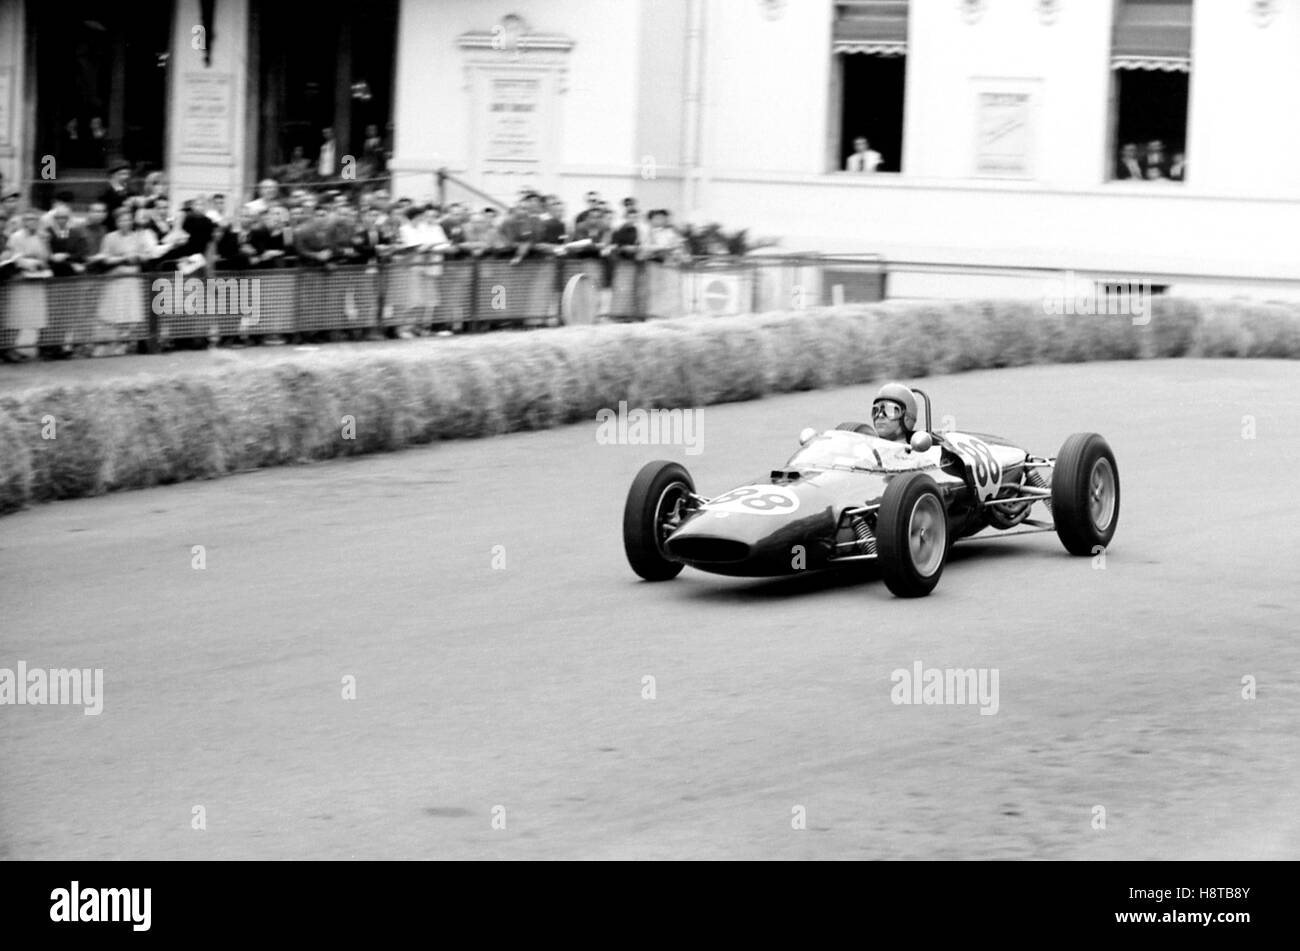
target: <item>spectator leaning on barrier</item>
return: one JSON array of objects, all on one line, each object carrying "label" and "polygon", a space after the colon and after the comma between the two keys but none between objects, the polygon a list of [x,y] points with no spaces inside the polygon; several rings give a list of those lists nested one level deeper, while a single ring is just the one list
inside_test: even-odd
[{"label": "spectator leaning on barrier", "polygon": [[358,228],[358,221],[354,207],[346,202],[341,205],[336,206],[330,227],[330,239],[335,261],[341,264],[354,263],[360,259],[355,240]]},{"label": "spectator leaning on barrier", "polygon": [[662,263],[676,262],[680,257],[682,250],[682,240],[680,234],[672,227],[669,212],[664,209],[654,209],[649,214],[650,231],[643,253],[647,259]]},{"label": "spectator leaning on barrier", "polygon": [[541,235],[540,221],[533,211],[532,199],[530,198],[516,204],[511,210],[510,214],[500,226],[500,234],[505,250],[511,253],[511,264],[516,265],[533,253]]},{"label": "spectator leaning on barrier", "polygon": [[243,270],[253,267],[258,253],[251,242],[252,230],[256,222],[256,216],[246,208],[237,219],[219,229],[216,244],[217,269],[222,270]]},{"label": "spectator leaning on barrier", "polygon": [[40,213],[35,209],[30,208],[23,211],[18,218],[19,226],[7,238],[4,257],[5,262],[22,276],[50,276],[49,265],[50,250],[40,227]]},{"label": "spectator leaning on barrier", "polygon": [[625,207],[623,220],[618,228],[614,229],[611,236],[612,253],[615,258],[633,259],[637,257],[641,244],[642,230],[639,213],[635,207]]},{"label": "spectator leaning on barrier", "polygon": [[188,237],[181,249],[181,256],[188,259],[182,268],[188,272],[205,268],[210,257],[216,226],[206,213],[207,209],[206,199],[201,195],[191,199],[180,224]]},{"label": "spectator leaning on barrier", "polygon": [[278,182],[272,178],[267,178],[258,183],[258,196],[248,203],[249,208],[256,214],[265,214],[274,206],[281,204]]},{"label": "spectator leaning on barrier", "polygon": [[379,209],[372,206],[364,210],[354,238],[354,248],[359,261],[368,263],[384,261],[391,255],[395,241],[391,227],[383,218]]},{"label": "spectator leaning on barrier", "polygon": [[86,269],[86,260],[99,249],[92,249],[89,238],[83,227],[71,225],[71,209],[65,204],[60,203],[51,208],[51,224],[48,234],[48,245],[50,253],[50,267],[55,276],[68,276],[84,273]]},{"label": "spectator leaning on barrier", "polygon": [[108,231],[107,224],[107,208],[101,201],[95,201],[90,204],[85,221],[81,227],[85,235],[88,248],[87,260],[88,270],[95,271],[101,269],[99,256],[103,238]]},{"label": "spectator leaning on barrier", "polygon": [[558,252],[562,250],[562,246],[570,240],[569,233],[564,220],[565,208],[561,199],[555,195],[548,195],[545,199],[545,207],[539,218],[540,226],[539,243],[545,247],[555,248]]},{"label": "spectator leaning on barrier", "polygon": [[500,240],[495,227],[484,212],[478,212],[470,215],[464,227],[464,232],[460,247],[472,256],[477,257],[498,250]]},{"label": "spectator leaning on barrier", "polygon": [[[96,355],[118,355],[127,352],[126,339],[140,329],[146,315],[143,288],[139,281],[123,278],[107,282],[101,295],[97,316],[101,325],[100,336],[107,341],[96,349]],[[156,256],[158,250],[153,232],[140,221],[138,227],[135,214],[126,206],[119,206],[114,215],[114,229],[105,235],[101,249],[108,275],[115,276],[140,274],[142,264]]]},{"label": "spectator leaning on barrier", "polygon": [[330,267],[333,254],[331,244],[330,223],[327,209],[304,203],[300,208],[307,217],[294,229],[293,243],[301,263]]},{"label": "spectator leaning on barrier", "polygon": [[452,247],[451,253],[458,256],[464,253],[462,246],[465,241],[466,231],[465,226],[468,219],[467,207],[460,203],[451,203],[439,223]]},{"label": "spectator leaning on barrier", "polygon": [[579,225],[583,224],[586,219],[603,206],[602,198],[597,191],[592,190],[585,193],[584,197],[585,207],[575,218],[574,225],[574,231],[576,231]]},{"label": "spectator leaning on barrier", "polygon": [[21,280],[9,293],[10,312],[6,329],[17,331],[14,350],[3,352],[11,363],[37,357],[36,345],[46,324],[46,303],[43,279],[52,276],[49,266],[49,249],[40,227],[40,214],[34,209],[28,209],[21,214],[19,227],[7,238],[4,252],[0,256],[0,274],[14,274]]},{"label": "spectator leaning on barrier", "polygon": [[259,215],[249,202],[246,213],[252,219],[248,229],[247,240],[253,251],[250,263],[256,267],[274,267],[282,265],[289,249],[286,245],[286,228],[288,217],[288,211],[277,206]]},{"label": "spectator leaning on barrier", "polygon": [[226,198],[224,194],[220,193],[214,193],[211,198],[210,206],[206,212],[207,216],[219,227],[228,224],[230,220],[227,214],[226,205]]},{"label": "spectator leaning on barrier", "polygon": [[175,229],[175,223],[171,215],[169,199],[165,196],[160,196],[151,200],[146,207],[147,225],[155,233],[155,237],[161,242]]}]

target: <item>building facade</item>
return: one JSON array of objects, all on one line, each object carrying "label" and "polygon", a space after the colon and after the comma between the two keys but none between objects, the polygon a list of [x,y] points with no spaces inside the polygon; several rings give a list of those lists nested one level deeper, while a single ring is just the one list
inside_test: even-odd
[{"label": "building facade", "polygon": [[[393,0],[352,7],[260,0],[157,0],[149,6],[150,33],[123,45],[107,12],[88,36],[108,50],[104,93],[83,77],[61,82],[61,63],[87,59],[81,38],[45,40],[51,21],[34,0],[0,0],[0,167],[8,180],[35,181],[71,115],[85,129],[92,108],[105,110],[108,129],[124,129],[123,144],[168,170],[174,194],[220,191],[249,196],[256,178],[293,160],[315,162],[328,122],[340,157],[359,154],[369,125],[381,128],[397,194],[434,196],[440,168],[486,195],[509,201],[525,186],[556,192],[572,204],[588,189],[675,210],[678,220],[703,219],[780,237],[784,249],[877,253],[907,262],[1200,276],[1202,288],[1285,290],[1283,281],[1300,279],[1290,239],[1300,221],[1300,76],[1300,0],[459,0]],[[891,287],[896,294],[973,293],[1015,288],[1018,278],[979,274],[932,276],[920,268]],[[876,172],[848,171],[855,138],[880,155]],[[76,4],[83,22],[111,4]],[[128,85],[124,103],[112,98],[113,83]]]}]

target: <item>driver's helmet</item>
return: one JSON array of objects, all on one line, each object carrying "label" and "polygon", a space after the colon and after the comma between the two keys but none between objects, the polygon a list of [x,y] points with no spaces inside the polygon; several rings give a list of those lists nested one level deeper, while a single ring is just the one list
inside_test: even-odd
[{"label": "driver's helmet", "polygon": [[883,401],[895,403],[902,407],[903,412],[902,421],[904,429],[909,436],[915,429],[917,418],[917,405],[915,397],[910,387],[898,382],[889,382],[882,386],[873,401],[872,407],[874,420],[875,406]]}]

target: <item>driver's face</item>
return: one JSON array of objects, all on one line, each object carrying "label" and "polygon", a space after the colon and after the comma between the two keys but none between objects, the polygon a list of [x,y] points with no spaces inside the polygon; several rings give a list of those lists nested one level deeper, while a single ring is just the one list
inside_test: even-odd
[{"label": "driver's face", "polygon": [[876,407],[884,405],[894,405],[884,401],[873,404],[872,423],[879,437],[889,440],[901,440],[905,436],[902,417],[891,419],[877,413]]}]

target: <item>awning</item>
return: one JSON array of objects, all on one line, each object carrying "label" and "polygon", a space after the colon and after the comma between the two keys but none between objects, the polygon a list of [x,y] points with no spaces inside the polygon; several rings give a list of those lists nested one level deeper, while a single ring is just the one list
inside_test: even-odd
[{"label": "awning", "polygon": [[835,6],[835,18],[833,30],[833,52],[890,56],[907,54],[908,0],[838,0]]},{"label": "awning", "polygon": [[1149,70],[1190,72],[1191,63],[1192,0],[1123,0],[1117,9],[1111,63],[1112,69]]}]

